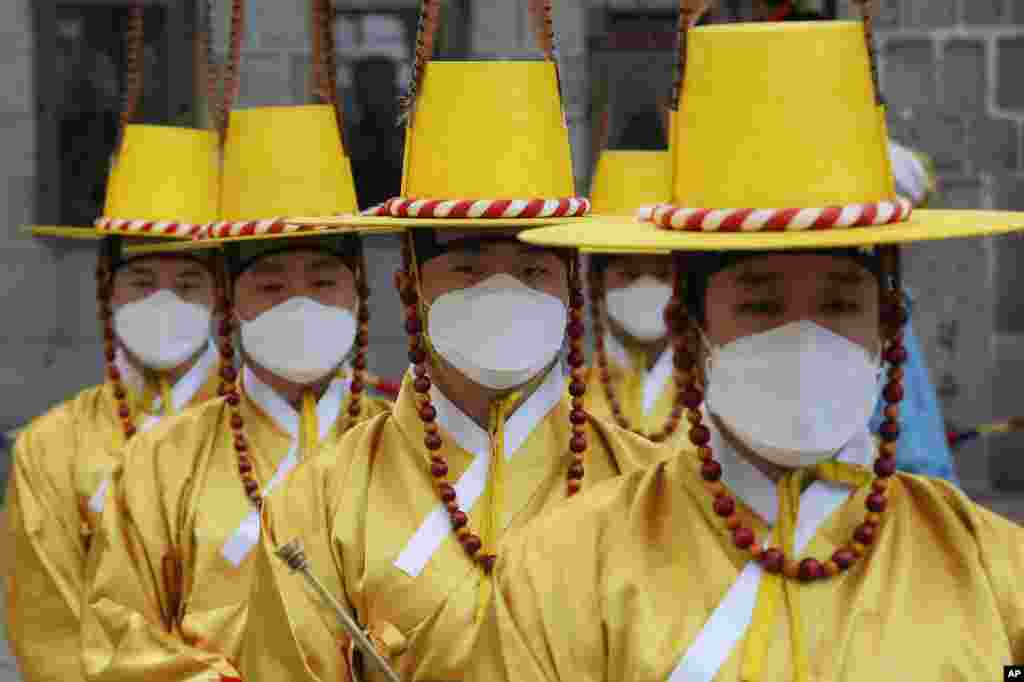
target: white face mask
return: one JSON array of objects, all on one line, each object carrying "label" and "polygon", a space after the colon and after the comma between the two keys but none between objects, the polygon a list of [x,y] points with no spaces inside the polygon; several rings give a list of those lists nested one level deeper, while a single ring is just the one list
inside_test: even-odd
[{"label": "white face mask", "polygon": [[810,321],[799,321],[712,348],[708,371],[707,403],[711,412],[721,418],[735,436],[760,456],[782,467],[793,468],[812,465],[833,456],[867,426],[878,396],[880,357],[873,358],[860,346]]},{"label": "white face mask", "polygon": [[664,312],[672,296],[672,287],[651,276],[642,276],[626,287],[608,291],[606,295],[606,305],[609,316],[622,326],[625,331],[637,340],[644,341],[654,341],[667,335],[667,328],[664,321]]},{"label": "white face mask", "polygon": [[356,334],[356,322],[352,313],[346,309],[326,306],[308,297],[294,297],[248,321],[241,322],[241,339],[243,348],[253,361],[280,378],[302,385],[313,383],[336,371],[353,346]]},{"label": "white face mask", "polygon": [[478,384],[500,390],[511,388],[528,382],[552,362],[562,347],[568,318],[566,305],[557,298],[528,287],[510,275],[498,274],[473,287],[449,292],[437,298],[429,308],[428,329],[431,343],[436,352],[460,372]]},{"label": "white face mask", "polygon": [[211,333],[211,314],[209,309],[201,305],[185,302],[170,290],[162,289],[142,300],[123,305],[115,312],[114,319],[116,334],[126,348],[148,368],[161,371],[177,367],[195,355],[208,340]]}]

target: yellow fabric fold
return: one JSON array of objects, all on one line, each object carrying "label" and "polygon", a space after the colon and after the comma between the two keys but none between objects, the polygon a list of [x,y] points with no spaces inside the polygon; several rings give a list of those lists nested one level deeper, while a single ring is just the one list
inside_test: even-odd
[{"label": "yellow fabric fold", "polygon": [[645,353],[637,348],[626,348],[630,360],[631,370],[627,372],[624,384],[624,393],[620,400],[623,411],[631,426],[642,431],[644,430],[644,418],[643,405],[644,393],[643,389],[647,372],[647,359]]},{"label": "yellow fabric fold", "polygon": [[319,439],[319,427],[317,413],[317,401],[312,391],[307,390],[303,392],[300,419],[301,428],[300,439],[300,450],[303,460],[307,459],[316,453]]},{"label": "yellow fabric fold", "polygon": [[[768,645],[771,640],[778,604],[784,600],[787,606],[792,650],[793,682],[806,682],[810,679],[806,651],[803,645],[802,621],[799,603],[799,582],[785,579],[782,574],[764,573],[761,579],[755,609],[743,653],[741,682],[761,682]],[[825,480],[858,488],[871,482],[871,475],[863,468],[830,459],[811,467],[794,470],[780,479],[777,485],[779,506],[777,523],[773,536],[775,545],[780,546],[788,559],[795,560],[794,537],[798,519],[800,496],[812,480]]]},{"label": "yellow fabric fold", "polygon": [[[504,431],[508,415],[521,396],[518,391],[493,402],[490,407],[489,424],[489,431],[491,439],[491,452],[489,473],[485,493],[486,510],[481,530],[482,554],[497,555],[497,543],[501,533],[501,516],[503,507],[505,479]],[[491,575],[485,572],[481,578],[478,594],[477,623],[482,618],[492,593],[493,583]]]}]

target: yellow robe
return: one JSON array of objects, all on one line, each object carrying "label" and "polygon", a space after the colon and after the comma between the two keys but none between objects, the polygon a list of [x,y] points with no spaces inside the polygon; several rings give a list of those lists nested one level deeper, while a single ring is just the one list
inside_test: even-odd
[{"label": "yellow robe", "polygon": [[[108,500],[87,572],[88,586],[82,626],[83,663],[86,679],[103,681],[210,680],[237,676],[236,658],[244,623],[254,545],[258,540],[258,526],[243,525],[253,511],[239,475],[230,422],[231,410],[223,400],[216,400],[160,425],[157,429],[134,439],[125,451],[122,469]],[[302,458],[306,443],[297,447],[286,424],[299,422],[299,416],[282,400],[245,370],[240,410],[256,479],[265,491],[289,472],[281,463]],[[317,405],[320,444],[332,442],[348,425],[348,395],[338,379]],[[366,398],[363,409],[366,419],[387,410],[387,404]]]},{"label": "yellow robe", "polygon": [[[123,439],[122,427],[111,384],[89,388],[35,420],[19,434],[14,450],[6,503],[8,524],[5,528],[12,536],[4,561],[7,571],[6,589],[7,633],[25,681],[80,680],[80,604],[87,556],[98,521],[105,488],[120,460]],[[216,350],[210,349],[171,391],[187,408],[215,398],[218,385]],[[141,433],[159,417],[145,410],[143,398],[126,383],[131,399],[135,424]],[[122,365],[122,375],[129,374]]]},{"label": "yellow robe", "polygon": [[[347,637],[313,593],[272,554],[276,547],[300,537],[313,571],[388,650],[404,680],[458,680],[473,646],[482,575],[457,541],[434,486],[409,373],[391,416],[378,418],[351,431],[332,453],[325,452],[296,472],[264,509],[263,543],[257,562],[243,657],[243,679],[248,681],[307,680],[331,682],[350,679]],[[571,405],[565,394],[561,374],[556,368],[505,422],[503,492],[499,526],[502,539],[544,510],[565,504]],[[434,388],[432,392],[449,466],[449,479],[461,486],[477,472],[480,490],[490,479],[493,439]],[[661,451],[647,441],[608,424],[590,420],[583,490],[623,472],[640,469],[661,457]],[[488,506],[486,490],[474,506],[459,492],[460,507],[469,513],[471,530],[480,534]],[[379,679],[373,670],[362,679]]]},{"label": "yellow robe", "polygon": [[[733,544],[713,510],[694,455],[684,454],[643,472],[609,482],[519,534],[497,567],[497,584],[477,645],[479,654],[461,679],[471,682],[601,681],[654,682],[682,681],[740,682],[748,644],[757,639],[744,619],[754,615],[753,598],[741,609],[734,598],[743,593],[741,576],[760,573]],[[1002,678],[1002,665],[1024,662],[1024,529],[976,505],[943,480],[899,474],[891,482],[888,507],[875,547],[847,572],[821,582],[794,585],[799,637],[810,680],[826,682],[892,680],[972,682]],[[795,554],[825,559],[849,540],[863,518],[868,485],[858,488],[834,487],[835,512],[822,516],[805,549]],[[794,681],[791,608],[782,601],[761,633],[766,653],[757,681]],[[738,505],[738,513],[765,539],[768,525],[754,508],[768,515],[766,490],[758,490]],[[736,635],[716,659],[712,634],[731,630]],[[732,480],[740,487],[751,485],[753,473],[741,471]]]},{"label": "yellow robe", "polygon": [[[672,350],[670,346],[661,354],[650,370],[636,362],[618,340],[609,335],[605,337],[611,386],[631,427],[645,434],[653,434],[661,431],[672,412],[676,390],[673,374]],[[587,393],[585,403],[587,411],[595,417],[614,423],[610,406],[596,366],[590,368]],[[667,443],[675,447],[689,447],[685,418]]]}]

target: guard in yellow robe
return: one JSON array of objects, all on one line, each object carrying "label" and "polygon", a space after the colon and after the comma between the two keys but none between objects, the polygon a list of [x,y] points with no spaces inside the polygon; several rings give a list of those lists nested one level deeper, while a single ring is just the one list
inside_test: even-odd
[{"label": "guard in yellow robe", "polygon": [[[148,221],[171,221],[178,225],[205,222],[215,217],[216,196],[215,135],[211,131],[129,125],[116,163],[127,172],[109,182],[105,214],[94,228],[33,227],[36,236],[92,239],[100,246],[99,309],[105,338],[106,380],[48,411],[21,431],[14,449],[6,503],[11,539],[6,556],[7,630],[25,680],[81,680],[79,644],[80,604],[86,561],[113,471],[120,461],[123,444],[134,434],[148,431],[163,418],[217,397],[219,361],[212,335],[211,312],[215,297],[215,276],[210,259],[199,252],[142,257],[129,252],[136,226]],[[116,220],[125,238],[104,231]]]},{"label": "guard in yellow robe", "polygon": [[[236,679],[238,649],[244,626],[253,549],[259,538],[259,510],[263,500],[300,461],[335,442],[352,425],[385,412],[389,405],[364,395],[369,311],[368,291],[360,237],[344,228],[295,235],[280,220],[252,220],[310,209],[332,214],[351,213],[357,203],[332,106],[317,105],[232,111],[224,155],[221,206],[223,222],[209,225],[198,246],[218,245],[223,251],[231,286],[231,315],[221,321],[228,331],[237,326],[243,369],[225,371],[226,396],[171,420],[132,441],[125,452],[123,468],[109,496],[88,568],[88,590],[82,625],[83,671],[91,681]],[[221,351],[233,355],[233,344],[226,340]]]},{"label": "guard in yellow robe", "polygon": [[[568,141],[557,94],[555,65],[549,62],[429,62],[408,133],[405,193],[424,201],[391,200],[380,210],[391,217],[367,217],[365,224],[406,226],[404,268],[397,278],[412,363],[392,414],[352,429],[336,447],[303,466],[265,506],[263,544],[256,561],[241,675],[246,681],[382,679],[380,672],[359,660],[335,614],[274,554],[280,545],[300,539],[313,572],[369,634],[376,647],[405,680],[455,680],[473,653],[476,628],[491,594],[490,572],[506,538],[544,510],[558,508],[575,492],[652,462],[662,453],[641,437],[589,417],[584,410],[582,284],[577,262],[556,250],[528,248],[514,239],[527,214],[543,211],[567,216],[541,222],[577,221],[586,203],[574,198]],[[519,197],[523,199],[460,201],[465,197]],[[486,172],[480,172],[480,150],[489,148]],[[566,364],[571,381],[566,395]]]},{"label": "guard in yellow robe", "polygon": [[[677,406],[678,389],[673,379],[672,347],[664,320],[664,311],[672,295],[671,257],[661,255],[627,255],[591,254],[588,259],[588,281],[595,342],[591,371],[592,390],[587,398],[587,409],[591,414],[660,442],[669,441],[675,445],[685,442],[678,429],[672,426],[672,412]],[[604,150],[596,166],[591,195],[595,215],[630,219],[640,211],[668,201],[671,195],[671,166],[669,153],[664,151]]]},{"label": "guard in yellow robe", "polygon": [[[695,338],[684,363],[690,450],[649,470],[605,483],[515,535],[497,564],[495,593],[464,680],[711,682],[1003,679],[1003,666],[1024,661],[1024,529],[978,506],[945,481],[896,472],[907,314],[901,293],[900,242],[1002,233],[1024,228],[1024,213],[916,210],[895,193],[863,26],[858,21],[691,28],[676,135],[693,143],[675,150],[674,201],[643,224],[621,224],[618,229],[556,226],[519,235],[530,244],[627,252],[676,251],[676,287],[685,279],[686,301],[670,304],[668,323],[677,339]],[[868,425],[881,379],[886,405],[877,443]],[[792,87],[793,64],[801,64],[799,83]],[[749,64],[758,64],[758,79],[749,78]]]}]

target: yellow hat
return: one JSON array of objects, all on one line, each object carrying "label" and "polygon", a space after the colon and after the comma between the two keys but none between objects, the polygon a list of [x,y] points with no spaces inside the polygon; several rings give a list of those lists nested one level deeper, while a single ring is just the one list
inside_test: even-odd
[{"label": "yellow hat", "polygon": [[[590,202],[575,196],[568,132],[561,106],[555,65],[549,61],[431,61],[426,64],[422,85],[406,134],[402,196],[385,203],[388,217],[363,217],[360,225],[445,228],[510,228],[560,223],[587,212]],[[325,218],[295,218],[288,221],[298,224],[352,224],[345,219],[333,221]]]},{"label": "yellow hat", "polygon": [[590,195],[594,216],[611,216],[634,217],[639,208],[666,203],[672,198],[671,160],[669,151],[611,150],[604,150],[597,162]]},{"label": "yellow hat", "polygon": [[1002,233],[1024,228],[1024,213],[969,211],[911,211],[909,202],[895,195],[883,114],[876,101],[863,29],[857,22],[784,22],[701,27],[690,31],[683,96],[673,124],[673,206],[655,211],[656,224],[623,220],[618,229],[578,224],[529,231],[521,236],[527,242],[555,246],[575,246],[610,251],[665,250],[704,251],[850,247]]},{"label": "yellow hat", "polygon": [[[223,176],[220,199],[220,217],[209,225],[199,240],[200,244],[288,238],[337,233],[353,233],[367,230],[349,224],[358,214],[351,164],[343,146],[334,109],[329,105],[302,105],[251,108],[231,111],[223,155]],[[284,217],[293,215],[319,215],[336,217],[335,225],[327,227],[322,221],[301,227],[284,223]]]},{"label": "yellow hat", "polygon": [[174,127],[132,124],[125,127],[121,145],[113,161],[107,184],[104,214],[96,220],[93,227],[33,226],[28,231],[35,236],[52,236],[77,239],[98,239],[108,235],[173,238],[189,238],[198,233],[201,226],[216,217],[219,182],[219,166],[216,134],[211,131]]}]

